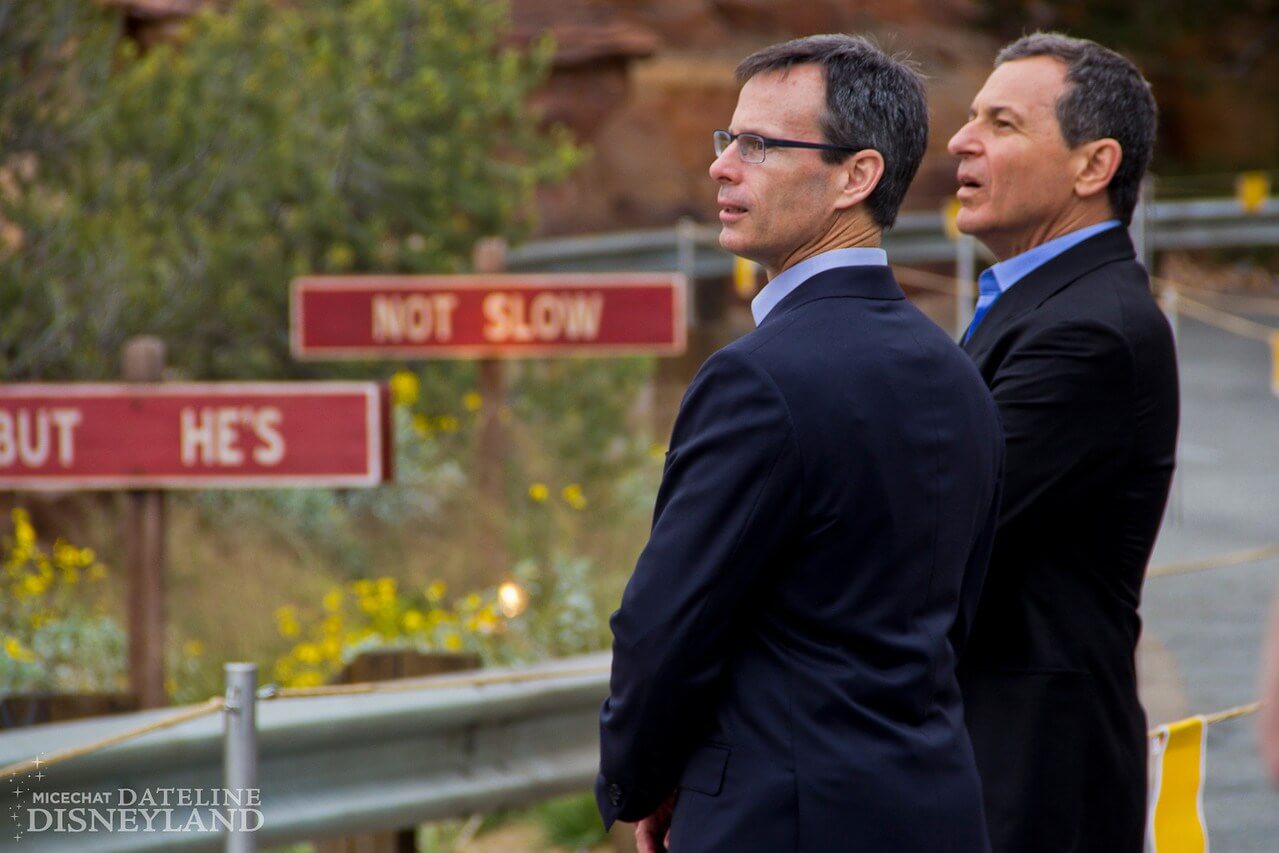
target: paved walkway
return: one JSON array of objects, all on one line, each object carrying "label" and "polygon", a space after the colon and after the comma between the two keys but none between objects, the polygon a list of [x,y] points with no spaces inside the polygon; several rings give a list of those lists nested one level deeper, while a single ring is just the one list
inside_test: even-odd
[{"label": "paved walkway", "polygon": [[[1183,318],[1179,332],[1183,404],[1179,467],[1168,511],[1152,563],[1156,566],[1203,558],[1279,543],[1279,399],[1270,392],[1270,354],[1264,345]],[[1208,713],[1256,700],[1258,655],[1270,602],[1279,585],[1279,557],[1253,563],[1147,580],[1142,611],[1146,630],[1139,659],[1143,696],[1152,725],[1196,713]],[[1271,853],[1279,849],[1279,795],[1264,780],[1255,746],[1255,715],[1213,726],[1208,732],[1205,814],[1214,853]]]}]

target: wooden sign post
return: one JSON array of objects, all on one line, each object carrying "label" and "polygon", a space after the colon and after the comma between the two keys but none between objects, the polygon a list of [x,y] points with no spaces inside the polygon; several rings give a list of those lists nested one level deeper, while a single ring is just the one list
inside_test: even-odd
[{"label": "wooden sign post", "polygon": [[[163,492],[156,489],[130,490],[125,497],[124,547],[128,585],[128,652],[130,688],[142,709],[161,707],[167,704],[167,692],[165,688],[164,625],[165,500]],[[155,337],[136,337],[126,342],[123,351],[123,377],[126,382],[155,383],[161,382],[165,359],[164,343]]]}]

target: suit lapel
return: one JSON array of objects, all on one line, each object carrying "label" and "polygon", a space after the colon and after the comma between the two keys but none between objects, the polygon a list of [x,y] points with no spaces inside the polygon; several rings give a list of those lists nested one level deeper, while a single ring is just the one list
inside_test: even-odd
[{"label": "suit lapel", "polygon": [[1018,281],[997,299],[970,338],[962,345],[964,350],[978,360],[998,338],[999,331],[1026,313],[1036,308],[1056,293],[1090,272],[1112,262],[1135,259],[1135,252],[1126,229],[1121,226],[1108,229],[1087,239],[1037,268]]}]

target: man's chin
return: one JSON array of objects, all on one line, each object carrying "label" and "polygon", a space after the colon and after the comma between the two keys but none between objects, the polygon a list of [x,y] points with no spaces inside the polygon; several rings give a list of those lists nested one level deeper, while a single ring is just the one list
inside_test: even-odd
[{"label": "man's chin", "polygon": [[981,216],[973,212],[961,208],[956,216],[955,225],[956,229],[962,234],[980,239],[982,234],[989,230]]},{"label": "man's chin", "polygon": [[746,257],[750,245],[747,239],[731,225],[726,224],[721,226],[721,231],[718,240],[720,246],[726,251],[737,256]]}]

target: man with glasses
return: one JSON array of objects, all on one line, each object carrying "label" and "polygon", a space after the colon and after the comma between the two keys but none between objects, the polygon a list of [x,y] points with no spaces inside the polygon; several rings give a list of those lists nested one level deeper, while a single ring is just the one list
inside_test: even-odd
[{"label": "man with glasses", "polygon": [[650,538],[611,622],[615,640],[610,694],[601,711],[601,770],[595,789],[604,822],[635,821],[640,851],[963,851],[987,850],[978,778],[962,717],[955,667],[976,603],[995,524],[1003,444],[995,408],[974,367],[946,335],[905,300],[879,246],[926,149],[927,106],[915,69],[859,37],[817,36],[765,48],[738,66],[742,89],[729,128],[714,133],[722,246],[763,265],[770,280],[751,305],[759,328],[710,357],[688,389],[673,430]]}]

